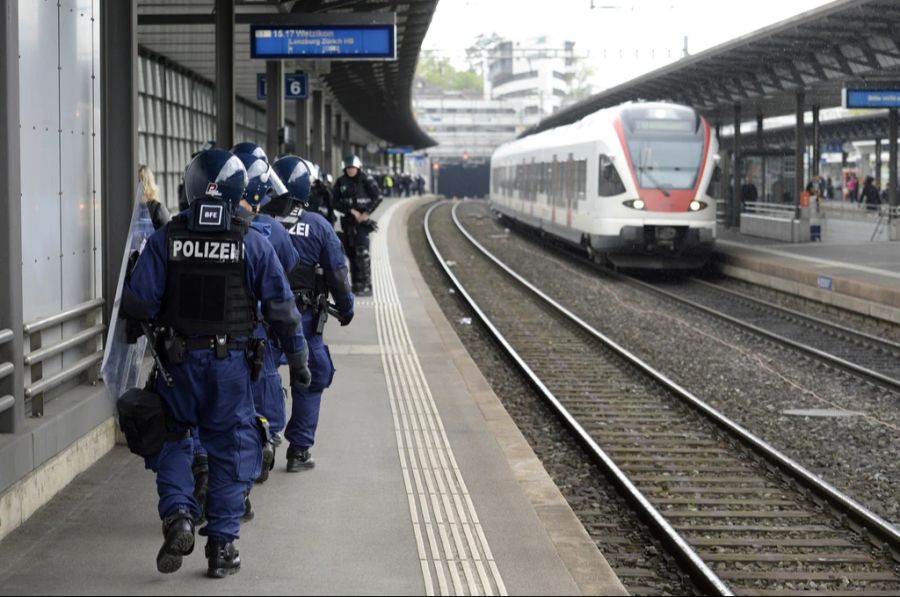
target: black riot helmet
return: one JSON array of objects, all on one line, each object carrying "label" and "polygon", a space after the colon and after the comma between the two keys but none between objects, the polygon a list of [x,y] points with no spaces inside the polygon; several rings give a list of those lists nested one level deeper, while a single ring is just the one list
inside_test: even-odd
[{"label": "black riot helmet", "polygon": [[361,171],[363,166],[362,162],[360,158],[354,154],[352,154],[344,157],[342,161],[342,170],[346,171],[346,169],[350,167],[354,167]]},{"label": "black riot helmet", "polygon": [[248,175],[242,161],[227,151],[219,149],[210,149],[199,153],[190,163],[185,172],[184,183],[185,195],[188,205],[199,198],[207,198],[219,200],[229,204],[232,208],[237,207],[248,184]]},{"label": "black riot helmet", "polygon": [[249,154],[261,159],[267,164],[270,163],[264,150],[256,144],[251,142],[241,142],[232,147],[231,152],[236,155],[239,154]]},{"label": "black riot helmet", "polygon": [[285,186],[270,165],[262,158],[249,154],[237,153],[236,157],[243,163],[247,171],[249,181],[243,197],[253,207],[264,204],[267,198],[280,196],[288,192]]},{"label": "black riot helmet", "polygon": [[290,197],[301,201],[306,202],[309,197],[312,181],[311,171],[306,161],[294,155],[289,155],[280,158],[273,163],[272,168],[287,188],[287,192]]}]

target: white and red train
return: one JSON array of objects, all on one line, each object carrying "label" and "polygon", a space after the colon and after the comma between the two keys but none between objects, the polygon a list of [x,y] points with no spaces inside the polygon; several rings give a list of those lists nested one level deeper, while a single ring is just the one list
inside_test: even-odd
[{"label": "white and red train", "polygon": [[638,102],[597,111],[579,121],[509,142],[496,150],[491,159],[490,204],[494,211],[586,250],[590,255],[619,267],[665,269],[698,268],[705,263],[714,247],[716,232],[716,204],[708,192],[711,181],[718,176],[717,143],[708,123],[692,108],[676,104]]}]

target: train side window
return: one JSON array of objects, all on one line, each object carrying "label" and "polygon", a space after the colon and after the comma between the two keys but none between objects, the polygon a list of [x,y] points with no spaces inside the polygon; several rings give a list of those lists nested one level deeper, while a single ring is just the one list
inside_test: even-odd
[{"label": "train side window", "polygon": [[612,196],[624,193],[625,188],[620,176],[615,166],[607,155],[600,154],[599,159],[599,177],[598,194],[601,196]]},{"label": "train side window", "polygon": [[576,200],[584,200],[586,196],[587,160],[579,160],[577,163],[576,188]]}]

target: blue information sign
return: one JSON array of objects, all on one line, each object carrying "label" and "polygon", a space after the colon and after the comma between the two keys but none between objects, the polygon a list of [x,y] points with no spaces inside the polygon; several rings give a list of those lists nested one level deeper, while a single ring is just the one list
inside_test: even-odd
[{"label": "blue information sign", "polygon": [[381,25],[325,26],[273,25],[252,25],[250,33],[251,39],[251,57],[265,59],[309,58],[382,59],[396,59],[395,24],[383,24]]},{"label": "blue information sign", "polygon": [[896,108],[900,107],[900,89],[851,89],[847,88],[844,93],[845,97],[845,107],[849,109],[859,109]]},{"label": "blue information sign", "polygon": [[405,154],[412,153],[415,149],[411,146],[400,146],[396,147],[389,147],[385,150],[389,154]]},{"label": "blue information sign", "polygon": [[284,95],[286,99],[306,99],[308,95],[308,76],[304,73],[295,73],[291,74],[285,74]]},{"label": "blue information sign", "polygon": [[262,100],[266,99],[266,73],[257,73],[257,99]]},{"label": "blue information sign", "polygon": [[[284,99],[306,99],[308,96],[308,75],[304,73],[286,73],[284,84]],[[267,96],[266,73],[257,73],[257,100],[265,100]]]}]

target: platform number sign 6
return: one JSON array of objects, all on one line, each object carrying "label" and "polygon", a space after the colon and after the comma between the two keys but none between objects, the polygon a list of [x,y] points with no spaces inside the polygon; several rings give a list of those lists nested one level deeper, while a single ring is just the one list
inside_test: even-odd
[{"label": "platform number sign 6", "polygon": [[302,83],[298,80],[292,80],[289,87],[290,91],[290,95],[295,96],[301,95],[302,91]]}]

